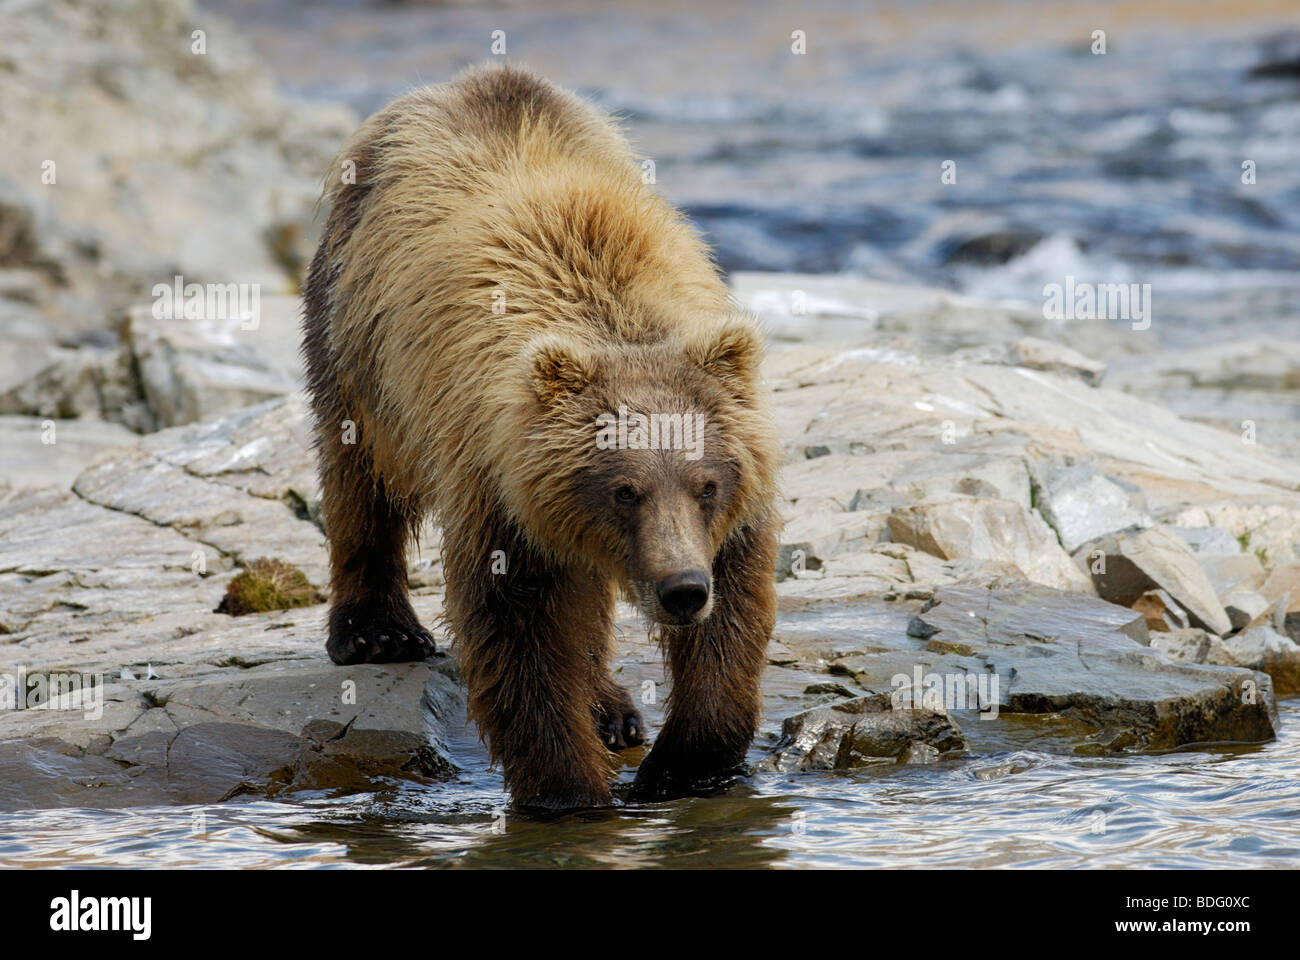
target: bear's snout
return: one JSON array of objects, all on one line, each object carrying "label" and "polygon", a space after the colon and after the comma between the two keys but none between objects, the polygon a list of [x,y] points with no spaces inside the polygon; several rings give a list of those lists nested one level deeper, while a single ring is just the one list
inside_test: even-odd
[{"label": "bear's snout", "polygon": [[710,582],[708,574],[702,570],[694,569],[677,572],[664,577],[657,582],[655,587],[657,596],[664,609],[673,616],[686,620],[690,619],[704,607],[709,600]]}]

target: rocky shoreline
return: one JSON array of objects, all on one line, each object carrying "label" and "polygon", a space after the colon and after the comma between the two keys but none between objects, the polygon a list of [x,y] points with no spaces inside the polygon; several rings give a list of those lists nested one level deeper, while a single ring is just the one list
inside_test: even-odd
[{"label": "rocky shoreline", "polygon": [[[1008,308],[964,303],[938,291],[841,286],[838,297],[794,318],[776,313],[806,277],[740,275],[735,290],[774,334],[767,368],[785,447],[781,613],[771,649],[764,726],[751,759],[763,770],[839,769],[869,762],[928,762],[995,753],[1036,725],[1039,747],[1084,755],[1271,740],[1278,725],[1274,694],[1300,691],[1300,469],[1231,434],[1179,418],[1149,401],[1096,385],[1098,364],[1006,316],[1018,339],[940,350],[936,316],[947,310],[956,339],[974,311],[996,318]],[[68,483],[9,489],[0,504],[0,675],[77,673],[103,676],[103,715],[50,708],[0,711],[1,807],[214,801],[243,793],[277,796],[296,790],[356,791],[400,777],[432,782],[455,771],[441,738],[465,722],[453,648],[428,665],[336,668],[324,657],[322,605],[234,617],[214,612],[231,578],[259,557],[275,557],[302,571],[316,589],[327,587],[325,542],[314,515],[316,490],[301,401],[289,374],[283,396],[246,407],[240,391],[209,394],[222,416],[137,437],[95,455]],[[436,622],[443,601],[437,529],[428,528],[409,560],[416,607],[427,623]],[[625,610],[620,672],[631,685],[663,682],[662,665],[639,620]],[[182,380],[188,356],[216,349],[182,319],[167,336]],[[287,305],[250,336],[289,343],[295,311]],[[14,434],[32,460],[48,455],[34,418]],[[956,687],[971,690],[970,701],[952,702]],[[834,332],[856,310],[859,326]],[[657,722],[660,691],[646,711]]]}]

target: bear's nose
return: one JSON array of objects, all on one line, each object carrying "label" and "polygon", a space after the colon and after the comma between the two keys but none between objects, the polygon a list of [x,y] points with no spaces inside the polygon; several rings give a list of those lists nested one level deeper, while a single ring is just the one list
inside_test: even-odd
[{"label": "bear's nose", "polygon": [[656,592],[662,606],[672,615],[683,618],[691,617],[705,606],[709,596],[709,577],[703,570],[688,570],[671,574],[659,580],[656,586]]}]

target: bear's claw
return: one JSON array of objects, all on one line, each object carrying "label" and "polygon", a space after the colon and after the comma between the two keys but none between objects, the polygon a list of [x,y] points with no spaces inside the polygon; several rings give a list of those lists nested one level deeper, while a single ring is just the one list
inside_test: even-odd
[{"label": "bear's claw", "polygon": [[338,634],[332,633],[326,645],[330,658],[337,664],[344,665],[360,663],[388,663],[426,660],[436,652],[436,645],[431,634],[422,627],[402,628],[381,624],[351,627]]},{"label": "bear's claw", "polygon": [[633,707],[618,705],[612,711],[606,706],[606,713],[597,720],[597,730],[602,742],[609,750],[616,752],[644,744],[644,723],[639,713]]},{"label": "bear's claw", "polygon": [[616,752],[640,745],[645,742],[645,725],[642,717],[635,707],[627,690],[619,684],[607,672],[598,685],[597,694],[598,705],[594,712],[596,731],[602,742],[610,751]]}]

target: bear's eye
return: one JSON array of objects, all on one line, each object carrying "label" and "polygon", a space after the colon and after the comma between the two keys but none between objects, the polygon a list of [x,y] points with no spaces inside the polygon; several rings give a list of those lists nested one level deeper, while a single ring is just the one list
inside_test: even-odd
[{"label": "bear's eye", "polygon": [[614,497],[616,501],[622,504],[632,504],[636,502],[637,498],[636,492],[634,488],[628,485],[624,485],[616,489],[614,493]]},{"label": "bear's eye", "polygon": [[710,480],[704,486],[700,494],[700,499],[707,499],[712,497],[716,492],[716,484]]}]

